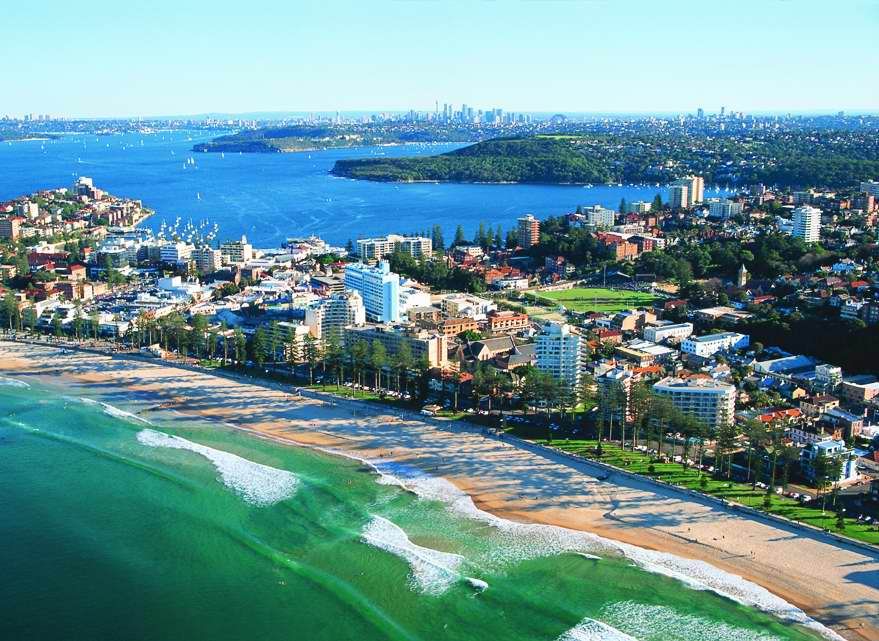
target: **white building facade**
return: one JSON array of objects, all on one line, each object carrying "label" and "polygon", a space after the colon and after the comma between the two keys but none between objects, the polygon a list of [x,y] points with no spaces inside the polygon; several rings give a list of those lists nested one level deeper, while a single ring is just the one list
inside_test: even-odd
[{"label": "white building facade", "polygon": [[546,324],[536,338],[537,368],[548,373],[565,384],[570,389],[576,391],[579,387],[584,369],[586,350],[586,341],[584,337],[573,332],[569,324],[551,322]]},{"label": "white building facade", "polygon": [[804,205],[794,209],[792,221],[793,225],[792,234],[795,237],[801,238],[808,243],[820,242],[821,214],[821,210],[808,205]]},{"label": "white building facade", "polygon": [[400,282],[399,275],[390,271],[390,267],[388,261],[381,261],[378,266],[371,266],[360,263],[348,264],[345,269],[344,284],[346,289],[356,291],[362,298],[368,319],[376,322],[395,323],[400,320]]}]

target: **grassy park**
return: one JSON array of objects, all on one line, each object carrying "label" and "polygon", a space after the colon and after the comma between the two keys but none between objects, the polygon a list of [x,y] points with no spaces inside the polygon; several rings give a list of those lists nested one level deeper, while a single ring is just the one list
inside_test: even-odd
[{"label": "grassy park", "polygon": [[618,444],[603,442],[601,457],[596,454],[597,440],[561,440],[555,439],[551,444],[544,440],[534,440],[538,443],[552,446],[564,451],[608,464],[635,473],[658,479],[668,483],[755,508],[833,532],[838,532],[867,543],[879,544],[879,532],[877,526],[859,522],[853,518],[845,518],[846,526],[842,532],[837,527],[836,513],[831,509],[832,500],[828,493],[826,513],[822,514],[820,498],[809,504],[802,504],[797,500],[779,495],[773,495],[768,509],[764,508],[765,490],[753,489],[750,484],[724,480],[718,480],[691,467],[687,468],[678,463],[654,462],[648,454],[638,451],[622,450]]},{"label": "grassy park", "polygon": [[650,293],[626,290],[617,290],[605,288],[583,288],[579,287],[565,290],[539,292],[535,295],[552,304],[561,305],[574,312],[615,312],[627,309],[652,305],[656,297]]}]

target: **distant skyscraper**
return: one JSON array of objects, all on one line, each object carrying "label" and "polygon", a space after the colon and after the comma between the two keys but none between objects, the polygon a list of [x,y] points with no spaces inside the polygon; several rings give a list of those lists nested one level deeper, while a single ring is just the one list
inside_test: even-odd
[{"label": "distant skyscraper", "polygon": [[820,238],[821,214],[821,210],[808,205],[803,205],[794,209],[793,216],[793,227],[792,236],[801,238],[808,243],[812,243],[819,242]]},{"label": "distant skyscraper", "polygon": [[528,214],[518,219],[518,242],[521,247],[527,248],[539,244],[539,222],[532,214]]},{"label": "distant skyscraper", "polygon": [[704,119],[704,109],[700,107],[697,111],[697,118],[700,120]]}]

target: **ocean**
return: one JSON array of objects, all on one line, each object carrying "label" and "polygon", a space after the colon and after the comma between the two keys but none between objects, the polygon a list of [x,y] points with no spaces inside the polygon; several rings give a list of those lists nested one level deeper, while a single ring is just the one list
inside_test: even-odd
[{"label": "ocean", "polygon": [[506,230],[514,227],[516,218],[529,212],[541,218],[571,212],[579,205],[599,204],[616,210],[621,199],[650,201],[665,188],[654,186],[592,186],[441,184],[427,183],[405,184],[379,183],[338,178],[328,174],[336,159],[441,153],[462,146],[457,144],[421,144],[356,148],[282,154],[197,154],[190,151],[193,144],[211,139],[215,133],[178,131],[104,136],[66,136],[58,140],[0,142],[0,200],[9,199],[38,190],[72,185],[77,176],[91,176],[97,186],[114,194],[139,199],[158,214],[144,224],[157,230],[162,220],[173,222],[177,217],[195,222],[206,220],[219,225],[222,239],[245,235],[258,247],[276,247],[290,236],[316,234],[333,243],[342,245],[349,239],[396,233],[421,232],[439,223],[444,228],[446,243],[451,242],[458,223],[471,238],[481,222]]},{"label": "ocean", "polygon": [[[816,632],[707,590],[713,579],[703,569],[686,582],[663,571],[656,554],[616,545],[594,536],[547,526],[517,524],[485,514],[448,482],[399,465],[362,462],[327,453],[262,440],[228,426],[171,413],[132,414],[131,397],[94,385],[85,398],[81,391],[8,376],[0,381],[0,637],[17,641],[57,639],[129,640],[369,640],[648,641],[803,640],[819,638]],[[754,599],[770,610],[786,607],[755,588]]]}]

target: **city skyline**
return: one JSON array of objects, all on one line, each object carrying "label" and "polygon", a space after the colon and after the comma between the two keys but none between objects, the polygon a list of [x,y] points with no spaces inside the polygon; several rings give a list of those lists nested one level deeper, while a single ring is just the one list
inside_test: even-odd
[{"label": "city skyline", "polygon": [[[271,20],[255,13],[196,4],[181,8],[162,1],[149,14],[96,1],[75,8],[54,1],[8,8],[9,24],[41,24],[38,47],[31,30],[11,30],[2,45],[7,84],[18,88],[0,103],[0,113],[51,113],[74,117],[150,117],[226,113],[432,111],[437,101],[532,113],[676,113],[725,108],[752,113],[874,111],[879,95],[859,71],[879,65],[879,54],[869,39],[879,20],[876,3],[848,2],[829,9],[821,2],[743,4],[734,7],[682,2],[660,7],[645,3],[525,3],[508,12],[503,4],[426,3],[333,4],[331,8],[311,3],[274,7]],[[33,82],[33,77],[68,79],[61,93],[54,82]],[[674,82],[676,73],[684,73],[689,82]],[[833,91],[826,90],[826,78],[833,78]]]}]

